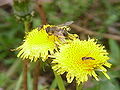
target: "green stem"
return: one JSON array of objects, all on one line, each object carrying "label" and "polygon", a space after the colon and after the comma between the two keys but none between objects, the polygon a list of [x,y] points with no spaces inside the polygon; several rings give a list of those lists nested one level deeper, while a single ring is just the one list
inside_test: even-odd
[{"label": "green stem", "polygon": [[52,85],[51,83],[49,90],[53,90],[57,87],[57,83],[56,78],[52,81]]},{"label": "green stem", "polygon": [[78,84],[80,85],[76,84],[76,90],[82,90],[83,86],[83,84],[82,83]]},{"label": "green stem", "polygon": [[30,23],[29,21],[24,21],[25,30],[25,34],[26,33],[30,31],[30,26],[31,28]]},{"label": "green stem", "polygon": [[18,81],[16,83],[15,90],[20,90],[21,85],[22,83],[22,79],[23,73],[21,73],[21,75],[19,77]]},{"label": "green stem", "polygon": [[54,74],[58,84],[59,90],[65,90],[65,87],[62,79],[60,75],[57,75],[57,73],[55,71]]}]

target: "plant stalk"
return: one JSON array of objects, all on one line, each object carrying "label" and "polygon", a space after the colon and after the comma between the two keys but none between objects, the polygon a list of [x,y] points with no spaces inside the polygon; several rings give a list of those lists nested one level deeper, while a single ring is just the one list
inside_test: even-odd
[{"label": "plant stalk", "polygon": [[38,90],[38,83],[40,70],[40,61],[38,59],[37,62],[35,64],[33,75],[33,90]]},{"label": "plant stalk", "polygon": [[27,81],[27,70],[28,72],[27,60],[23,60],[23,86],[24,90],[28,90]]},{"label": "plant stalk", "polygon": [[[27,59],[23,60],[23,86],[24,90],[28,90],[27,79],[28,66],[28,64],[29,60],[25,60]],[[25,34],[30,31],[30,25],[31,25],[29,21],[24,21],[25,30]]]},{"label": "plant stalk", "polygon": [[55,78],[56,78],[59,90],[65,90],[65,87],[62,79],[60,75],[57,75],[56,71],[55,73],[54,71]]},{"label": "plant stalk", "polygon": [[78,84],[80,85],[76,84],[76,90],[83,90],[82,87],[83,89],[83,84],[82,83]]}]

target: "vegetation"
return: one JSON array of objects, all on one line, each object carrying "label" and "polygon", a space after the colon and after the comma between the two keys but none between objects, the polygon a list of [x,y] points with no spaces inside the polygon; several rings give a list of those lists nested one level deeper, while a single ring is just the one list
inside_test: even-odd
[{"label": "vegetation", "polygon": [[[57,25],[62,24],[69,21],[74,21],[74,24],[70,26],[72,30],[71,29],[70,33],[75,33],[80,36],[80,40],[85,40],[89,37],[98,39],[98,42],[102,43],[106,48],[109,53],[110,60],[109,61],[112,65],[112,66],[108,71],[108,75],[109,75],[111,79],[110,80],[106,79],[104,75],[100,73],[96,73],[100,76],[100,81],[97,81],[92,78],[91,78],[86,82],[85,82],[83,86],[83,90],[120,90],[120,28],[120,1],[118,0],[44,0],[32,1],[28,3],[23,4],[15,3],[18,1],[14,0],[14,4],[12,5],[10,1],[9,4],[0,4],[0,38],[0,89],[7,90],[23,90],[24,86],[23,85],[23,78],[22,78],[24,73],[23,71],[23,67],[25,63],[17,57],[18,52],[12,51],[19,46],[24,38],[25,34],[25,29],[29,31],[34,28],[38,27],[40,25],[48,23],[53,25]],[[39,76],[38,81],[38,90],[59,90],[59,85],[58,87],[57,81],[61,82],[61,84],[65,83],[64,84],[67,90],[75,90],[75,79],[72,83],[68,84],[64,74],[62,75],[63,83],[60,76],[54,76],[54,74],[51,68],[50,62],[48,61],[44,62],[40,61],[39,63],[34,62],[30,62],[27,66],[28,67],[27,76],[27,81],[28,90],[35,90],[35,87],[33,87],[34,76],[33,71],[37,69],[38,73],[36,74]],[[30,0],[18,0],[19,1],[26,1],[28,2]],[[20,10],[19,7],[23,7]],[[0,3],[2,3],[1,0]]]}]

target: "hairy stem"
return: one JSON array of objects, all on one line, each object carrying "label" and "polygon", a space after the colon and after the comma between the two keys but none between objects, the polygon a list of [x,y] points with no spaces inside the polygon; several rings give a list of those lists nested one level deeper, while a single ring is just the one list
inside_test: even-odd
[{"label": "hairy stem", "polygon": [[38,60],[35,64],[33,75],[33,90],[38,90],[38,83],[40,70],[40,61]]},{"label": "hairy stem", "polygon": [[[23,60],[23,86],[24,90],[28,90],[27,79],[28,66],[28,64],[29,60],[25,60],[27,59]],[[26,33],[30,31],[31,23],[28,21],[24,21],[25,30],[25,34]]]}]

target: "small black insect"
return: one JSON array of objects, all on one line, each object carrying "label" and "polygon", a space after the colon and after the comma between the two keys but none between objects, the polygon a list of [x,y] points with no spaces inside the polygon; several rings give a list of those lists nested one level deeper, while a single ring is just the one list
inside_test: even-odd
[{"label": "small black insect", "polygon": [[90,57],[82,57],[83,62],[85,60],[96,60],[94,58]]}]

